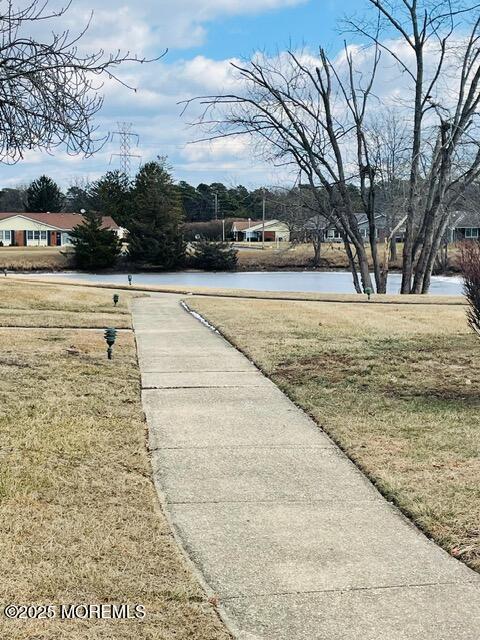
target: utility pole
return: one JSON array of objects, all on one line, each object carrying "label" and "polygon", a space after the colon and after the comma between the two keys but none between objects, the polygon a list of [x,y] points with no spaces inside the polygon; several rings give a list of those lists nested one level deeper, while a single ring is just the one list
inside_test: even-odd
[{"label": "utility pole", "polygon": [[266,248],[265,247],[265,219],[266,205],[266,201],[265,188],[262,188],[262,249]]},{"label": "utility pole", "polygon": [[141,158],[141,155],[131,153],[131,140],[132,138],[136,140],[136,145],[138,148],[139,140],[139,135],[131,131],[132,123],[126,122],[117,122],[118,131],[112,132],[112,142],[117,134],[120,139],[120,149],[119,153],[111,154],[110,164],[112,160],[112,157],[117,156],[120,158],[120,170],[127,178],[130,177],[131,166],[130,161],[131,158]]}]

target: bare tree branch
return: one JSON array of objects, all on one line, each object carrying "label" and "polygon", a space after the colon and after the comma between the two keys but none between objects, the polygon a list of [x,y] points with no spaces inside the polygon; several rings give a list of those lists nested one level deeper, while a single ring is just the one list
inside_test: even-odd
[{"label": "bare tree branch", "polygon": [[107,137],[98,136],[93,119],[103,105],[103,98],[100,92],[105,78],[112,79],[130,89],[135,90],[116,74],[120,66],[126,63],[144,63],[150,61],[132,54],[118,52],[109,54],[102,50],[91,53],[81,53],[79,47],[84,36],[90,25],[90,21],[74,36],[68,30],[57,33],[52,33],[48,41],[42,41],[26,34],[39,22],[62,18],[70,7],[70,2],[57,11],[48,11],[48,0],[43,3],[35,0],[23,8],[17,8],[11,0],[3,0],[0,18],[0,160],[5,163],[14,163],[20,160],[27,149],[41,149],[49,151],[58,146],[64,146],[68,153],[89,155],[100,149]]}]

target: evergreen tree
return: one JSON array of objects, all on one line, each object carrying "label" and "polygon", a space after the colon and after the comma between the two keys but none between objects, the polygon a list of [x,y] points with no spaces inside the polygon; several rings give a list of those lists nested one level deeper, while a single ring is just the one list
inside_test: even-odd
[{"label": "evergreen tree", "polygon": [[25,212],[24,204],[26,193],[26,189],[23,187],[18,187],[14,188],[5,188],[0,191],[0,211],[11,212]]},{"label": "evergreen tree", "polygon": [[187,222],[200,220],[201,216],[202,196],[193,186],[184,181],[179,181],[177,188],[179,192],[184,218]]},{"label": "evergreen tree", "polygon": [[88,189],[88,208],[98,212],[105,216],[111,216],[119,226],[127,227],[131,214],[131,184],[127,176],[119,170],[108,172],[98,180],[92,183]]},{"label": "evergreen tree", "polygon": [[192,265],[196,268],[208,271],[232,271],[236,269],[237,265],[237,257],[238,251],[230,244],[222,242],[214,242],[206,240],[200,240],[195,247],[195,252],[192,259]]},{"label": "evergreen tree", "polygon": [[185,254],[185,247],[182,235],[182,212],[178,189],[173,182],[163,160],[146,163],[140,170],[135,181],[132,200],[132,216],[128,226],[129,255],[134,262],[167,270],[176,268],[183,262]]},{"label": "evergreen tree", "polygon": [[83,209],[89,209],[89,202],[88,185],[86,184],[77,183],[70,186],[66,192],[64,208],[65,211],[78,213]]},{"label": "evergreen tree", "polygon": [[90,270],[105,269],[114,266],[119,256],[121,248],[121,241],[113,230],[102,228],[102,218],[94,212],[86,212],[83,217],[83,221],[72,230],[70,234],[74,248],[76,265],[81,269]]},{"label": "evergreen tree", "polygon": [[58,212],[62,210],[64,200],[64,196],[56,183],[52,179],[44,175],[31,183],[26,192],[26,199],[24,204],[26,212]]}]

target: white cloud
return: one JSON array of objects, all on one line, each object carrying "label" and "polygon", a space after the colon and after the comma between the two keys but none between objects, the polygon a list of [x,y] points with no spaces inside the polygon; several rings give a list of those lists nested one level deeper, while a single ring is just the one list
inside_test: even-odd
[{"label": "white cloud", "polygon": [[[265,12],[303,4],[306,0],[138,0],[135,4],[113,0],[74,0],[72,7],[61,20],[74,31],[87,22],[92,11],[93,15],[90,29],[82,45],[101,46],[108,50],[119,47],[138,51],[142,53],[166,48],[177,49],[185,49],[204,44],[206,37],[208,24],[217,19],[236,16],[257,15]],[[50,0],[53,6],[64,6],[63,0]]]},{"label": "white cloud", "polygon": [[[134,93],[110,79],[104,84],[105,106],[97,120],[103,133],[116,129],[117,121],[131,121],[135,132],[140,133],[140,146],[133,151],[141,154],[143,161],[167,154],[176,177],[194,182],[221,180],[227,182],[235,181],[257,185],[263,183],[278,184],[289,176],[289,170],[275,168],[255,158],[247,139],[230,138],[210,143],[186,144],[199,135],[187,125],[199,113],[200,105],[190,107],[185,117],[180,117],[182,108],[178,103],[196,96],[238,91],[240,84],[230,64],[237,59],[214,60],[205,55],[196,55],[188,59],[188,47],[197,46],[205,41],[207,30],[215,19],[228,16],[255,14],[269,10],[301,4],[304,0],[149,0],[138,0],[135,5],[108,0],[75,0],[68,19],[68,25],[74,33],[88,18],[90,7],[94,7],[95,15],[84,44],[89,50],[104,47],[106,51],[129,49],[142,55],[153,56],[168,46],[172,49],[185,49],[185,60],[177,60],[168,55],[160,61],[144,65],[129,65],[120,71],[122,80],[139,89]],[[54,158],[36,152],[29,154],[24,163],[4,170],[4,182],[26,181],[37,176],[40,171],[46,171],[60,181],[68,184],[74,176],[86,175],[95,177],[118,165],[116,156],[109,166],[110,154],[118,151],[118,140],[114,141],[92,159],[74,158],[55,152]],[[391,58],[384,54],[374,92],[380,98],[396,105],[410,90],[407,74],[401,74]],[[355,63],[365,74],[371,62],[372,51],[357,47],[353,50]],[[302,60],[309,64],[319,63],[315,53],[304,50]],[[389,42],[402,57],[411,54],[401,42]],[[341,51],[336,59],[337,64],[345,61]]]},{"label": "white cloud", "polygon": [[[198,113],[197,107],[190,108],[186,118],[180,118],[182,108],[178,103],[198,95],[213,94],[235,90],[237,83],[230,64],[233,60],[213,60],[203,54],[177,61],[170,54],[159,61],[144,65],[134,64],[122,67],[119,73],[123,81],[138,89],[134,93],[113,80],[106,79],[102,91],[105,95],[104,108],[97,118],[100,132],[105,134],[117,128],[117,121],[132,121],[134,131],[140,134],[139,152],[145,161],[164,154],[168,155],[177,177],[206,180],[241,179],[259,181],[259,175],[267,170],[264,164],[253,162],[245,141],[224,141],[196,146],[186,144],[196,135],[186,123]],[[69,29],[75,36],[89,20],[92,8],[94,12],[90,27],[80,43],[83,51],[94,51],[101,48],[108,52],[129,50],[142,56],[154,57],[167,48],[186,51],[205,42],[208,29],[213,28],[215,19],[245,15],[256,15],[264,12],[302,4],[308,0],[175,0],[137,0],[136,4],[114,0],[75,0],[68,12],[59,20],[34,24],[34,36],[48,41],[52,30]],[[26,154],[24,161],[14,166],[4,168],[3,183],[25,182],[34,178],[43,170],[66,185],[76,176],[87,175],[94,177],[115,166],[119,158],[113,157],[109,166],[110,154],[118,151],[118,140],[115,140],[92,158],[72,157],[56,149],[53,156],[36,151]],[[64,6],[63,0],[51,0],[51,8]]]}]

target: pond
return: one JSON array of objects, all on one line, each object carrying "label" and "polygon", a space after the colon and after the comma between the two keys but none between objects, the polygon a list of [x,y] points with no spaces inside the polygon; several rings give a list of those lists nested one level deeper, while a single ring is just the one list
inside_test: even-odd
[{"label": "pond", "polygon": [[[343,293],[354,293],[351,274],[347,272],[314,272],[310,271],[298,272],[281,271],[267,272],[211,272],[182,271],[162,273],[133,273],[133,284],[158,285],[201,286],[218,288],[245,289],[258,291],[291,292]],[[70,272],[60,273],[42,273],[34,274],[42,277],[49,276],[93,282],[104,282],[114,284],[127,284],[127,274],[99,274]],[[462,295],[462,277],[454,276],[433,276],[431,284],[430,293],[434,295]],[[402,276],[398,273],[391,273],[389,277],[388,293],[398,293]]]}]

